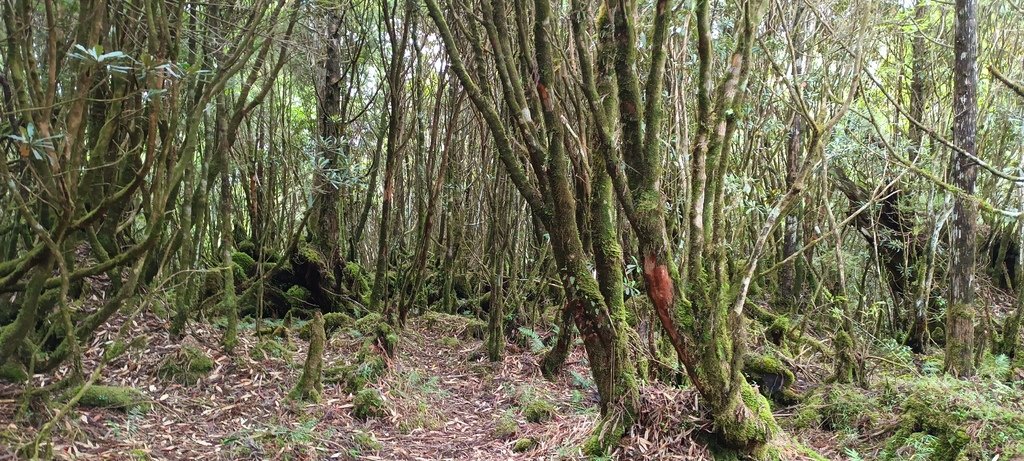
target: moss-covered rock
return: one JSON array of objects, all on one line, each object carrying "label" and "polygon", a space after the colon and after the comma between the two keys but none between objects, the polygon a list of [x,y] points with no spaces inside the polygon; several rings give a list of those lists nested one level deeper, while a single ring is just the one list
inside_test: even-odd
[{"label": "moss-covered rock", "polygon": [[325,382],[341,384],[347,392],[355,394],[364,388],[368,382],[375,380],[382,375],[387,368],[387,364],[384,358],[373,350],[373,346],[369,344],[364,344],[356,355],[354,363],[327,368],[324,373]]},{"label": "moss-covered rock", "polygon": [[393,356],[397,348],[399,337],[392,327],[388,324],[380,313],[370,313],[355,321],[354,328],[359,334],[376,339],[377,343],[388,356]]},{"label": "moss-covered rock", "polygon": [[538,443],[535,439],[527,437],[518,439],[514,442],[512,448],[514,452],[518,453],[522,453],[530,450],[536,447]]},{"label": "moss-covered rock", "polygon": [[246,253],[241,251],[237,251],[232,254],[232,260],[234,264],[241,268],[244,275],[248,277],[255,276],[257,264],[253,257]]},{"label": "moss-covered rock", "polygon": [[247,239],[243,241],[236,246],[238,251],[246,254],[252,258],[255,258],[257,254],[256,249],[256,245],[252,241]]},{"label": "moss-covered rock", "polygon": [[306,265],[312,266],[315,271],[330,284],[334,285],[335,281],[333,271],[327,266],[326,259],[318,250],[308,243],[300,243],[292,259],[293,263],[296,267]]},{"label": "moss-covered rock", "polygon": [[[150,399],[140,390],[130,387],[93,385],[87,387],[77,402],[79,406],[87,407],[116,409],[124,411],[148,412],[151,408]],[[72,389],[69,395],[75,395],[81,391],[81,385]]]},{"label": "moss-covered rock", "polygon": [[743,374],[751,381],[757,384],[762,394],[779,402],[789,404],[794,403],[799,400],[799,395],[791,388],[795,381],[795,374],[777,358],[766,354],[751,354],[744,356]]},{"label": "moss-covered rock", "polygon": [[157,376],[162,379],[176,382],[187,385],[194,384],[207,375],[215,368],[215,362],[199,348],[191,345],[183,345],[175,351],[167,356],[161,361],[157,371]]},{"label": "moss-covered rock", "polygon": [[386,412],[386,408],[385,403],[381,395],[376,389],[370,388],[365,388],[357,392],[353,400],[353,414],[356,418],[364,420],[373,417],[383,416]]},{"label": "moss-covered rock", "polygon": [[223,277],[220,271],[216,270],[208,270],[205,274],[200,292],[200,298],[209,298],[213,297],[223,289]]}]

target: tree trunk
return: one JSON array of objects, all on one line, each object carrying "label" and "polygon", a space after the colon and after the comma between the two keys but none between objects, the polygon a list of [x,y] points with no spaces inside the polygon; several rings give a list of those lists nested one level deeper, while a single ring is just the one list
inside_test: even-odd
[{"label": "tree trunk", "polygon": [[[975,338],[974,321],[976,314],[974,303],[975,294],[973,285],[976,254],[976,235],[977,205],[965,197],[956,196],[954,200],[954,208],[951,225],[949,308],[947,308],[945,370],[956,377],[969,377],[975,373],[974,355],[973,351]],[[956,0],[956,20],[954,50],[953,88],[954,144],[964,152],[952,152],[949,182],[969,195],[974,193],[977,174],[977,163],[965,154],[976,156],[978,70],[977,66],[978,44],[977,19],[977,0]]]}]

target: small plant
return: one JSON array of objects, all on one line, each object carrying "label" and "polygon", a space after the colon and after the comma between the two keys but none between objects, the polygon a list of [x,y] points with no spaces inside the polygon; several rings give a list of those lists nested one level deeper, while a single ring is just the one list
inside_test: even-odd
[{"label": "small plant", "polygon": [[353,414],[356,418],[365,420],[371,417],[377,417],[385,414],[385,403],[381,395],[377,390],[370,388],[364,388],[357,393],[353,401]]},{"label": "small plant", "polygon": [[457,338],[453,337],[445,337],[440,340],[441,345],[450,348],[457,348],[461,345],[461,341]]},{"label": "small plant", "polygon": [[505,410],[495,423],[494,434],[496,438],[503,439],[508,439],[518,434],[519,426],[512,411]]},{"label": "small plant", "polygon": [[534,423],[540,423],[548,421],[552,419],[556,412],[554,405],[546,400],[538,398],[527,403],[523,408],[523,414],[527,421]]},{"label": "small plant", "polygon": [[540,336],[532,329],[525,327],[519,327],[518,331],[525,340],[533,353],[539,353],[545,349],[545,346]]},{"label": "small plant", "polygon": [[378,451],[382,448],[382,444],[378,441],[373,433],[358,430],[354,432],[353,437],[354,448],[361,453],[368,451],[373,452]]},{"label": "small plant", "polygon": [[185,345],[165,358],[161,363],[157,372],[159,378],[176,382],[187,385],[194,384],[214,370],[215,364],[200,348],[189,345]]}]

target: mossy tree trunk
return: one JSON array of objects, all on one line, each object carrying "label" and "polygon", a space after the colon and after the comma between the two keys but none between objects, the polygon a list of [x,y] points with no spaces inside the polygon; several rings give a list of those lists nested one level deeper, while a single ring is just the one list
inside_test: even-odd
[{"label": "mossy tree trunk", "polygon": [[[744,342],[742,308],[753,271],[749,267],[741,279],[730,280],[725,252],[724,178],[730,166],[730,142],[742,109],[752,44],[763,10],[764,2],[742,2],[735,40],[735,50],[713,100],[711,90],[712,49],[709,1],[698,1],[696,7],[698,54],[698,130],[691,162],[690,218],[684,270],[680,272],[672,255],[665,222],[665,202],[661,189],[664,157],[657,138],[662,114],[661,98],[667,31],[673,9],[667,0],[656,1],[649,70],[642,93],[636,63],[635,3],[627,0],[605,2],[598,19],[610,21],[613,40],[602,39],[600,43],[615,43],[615,47],[598,48],[597,78],[591,73],[585,46],[577,38],[577,49],[582,61],[587,98],[604,141],[613,145],[614,126],[622,128],[621,156],[627,167],[624,172],[619,166],[618,156],[606,158],[605,165],[623,209],[637,236],[648,296],[692,382],[708,404],[722,445],[754,453],[759,452],[779,431],[766,400],[746,382],[742,374]],[[616,112],[601,107],[603,82],[614,78],[619,104]],[[774,220],[794,200],[796,192],[790,192],[772,215]],[[762,249],[767,232],[763,232],[751,257],[754,263]],[[806,170],[799,174],[791,191],[799,191]],[[613,69],[600,65],[610,55],[615,56]],[[776,223],[770,219],[764,226],[769,232]]]},{"label": "mossy tree trunk", "polygon": [[[949,304],[946,317],[946,350],[944,368],[949,373],[959,377],[969,377],[975,373],[974,351],[975,333],[974,325],[976,312],[973,286],[976,254],[977,203],[959,195],[954,198],[954,206],[951,225],[951,242]],[[977,155],[976,143],[978,110],[977,104],[978,60],[977,0],[956,0],[956,23],[954,37],[953,98],[953,142],[965,153],[955,152],[951,153],[950,183],[968,194],[974,193],[978,167],[976,161],[968,157]]]},{"label": "mossy tree trunk", "polygon": [[[347,94],[349,90],[342,91],[342,85],[347,82],[344,73],[345,56],[342,55],[344,43],[342,39],[344,19],[336,10],[332,10],[327,19],[326,55],[323,66],[323,94],[318,103],[318,128],[320,140],[319,153],[322,158],[322,169],[315,175],[313,204],[314,212],[309,228],[313,246],[321,255],[327,271],[333,271],[341,265],[340,245],[342,234],[339,212],[339,205],[341,201],[341,185],[334,181],[331,176],[332,172],[340,167],[341,163],[339,157],[346,142],[343,138],[343,121],[347,115],[345,108],[348,102]],[[337,292],[337,285],[323,288]],[[321,310],[332,306],[320,306]],[[334,281],[341,280],[335,276]],[[309,287],[315,290],[319,287]],[[329,280],[326,276],[321,279]]]},{"label": "mossy tree trunk", "polygon": [[325,323],[321,313],[318,309],[310,322],[310,341],[307,355],[300,378],[288,396],[295,399],[302,400],[319,401],[323,392],[322,381],[323,356],[326,343]]},{"label": "mossy tree trunk", "polygon": [[[477,60],[482,63],[485,56],[491,56],[498,71],[500,92],[491,92],[489,80],[473,78],[463,62],[456,40],[436,0],[427,0],[428,12],[437,26],[454,70],[472,103],[484,120],[492,136],[500,160],[515,187],[548,232],[554,256],[574,320],[582,335],[600,397],[600,406],[605,422],[614,426],[597,430],[598,452],[615,443],[630,423],[639,398],[633,361],[623,339],[629,326],[620,322],[626,317],[622,305],[607,302],[589,265],[591,258],[585,253],[576,211],[578,204],[560,116],[561,107],[554,94],[556,78],[551,39],[551,4],[546,0],[535,0],[532,15],[518,1],[511,10],[518,26],[533,25],[533,42],[527,42],[527,33],[509,33],[506,14],[509,10],[503,0],[481,4],[484,39],[477,27],[469,27],[469,43]],[[533,84],[527,84],[512,53],[513,45],[530,53],[529,60],[537,62]],[[491,98],[497,94],[508,108],[513,124],[508,127]],[[513,149],[513,135],[526,146],[527,154],[524,159]],[[533,120],[536,113],[543,115],[540,119]],[[487,53],[483,48],[485,44],[491,45]]]},{"label": "mossy tree trunk", "polygon": [[[510,226],[509,217],[511,197],[507,196],[507,184],[503,177],[499,177],[496,186],[490,194],[491,212],[490,229],[488,241],[489,255],[491,259],[492,280],[491,285],[488,318],[488,326],[485,343],[489,360],[496,362],[501,361],[505,347],[505,333],[504,329],[505,317],[505,279],[506,251],[509,241],[508,233]],[[495,173],[500,176],[502,171],[498,171],[499,165],[494,164]]]}]

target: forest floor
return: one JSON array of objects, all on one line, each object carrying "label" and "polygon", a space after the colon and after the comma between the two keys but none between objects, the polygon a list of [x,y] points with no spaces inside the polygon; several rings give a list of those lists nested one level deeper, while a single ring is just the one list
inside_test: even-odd
[{"label": "forest floor", "polygon": [[[573,458],[597,418],[595,396],[581,348],[574,351],[561,378],[553,382],[539,375],[539,356],[512,343],[502,363],[491,363],[480,357],[481,341],[469,337],[457,323],[426,328],[422,319],[413,319],[403,332],[397,356],[389,361],[387,374],[371,385],[379,390],[387,406],[386,415],[364,421],[352,417],[353,398],[340,385],[325,383],[322,402],[309,405],[286,398],[300,373],[308,342],[302,340],[264,339],[262,346],[253,334],[255,325],[243,323],[239,349],[230,357],[220,351],[218,327],[194,322],[184,341],[170,340],[167,320],[145,311],[131,322],[132,348],[104,366],[97,384],[138,388],[152,401],[152,409],[144,411],[76,407],[54,430],[53,455],[60,459],[295,459],[365,459],[372,460]],[[158,378],[160,362],[185,344],[200,349],[214,360],[214,370],[194,385],[183,385]],[[4,383],[0,387],[0,459],[14,456],[9,450],[33,439],[35,432],[12,420],[22,387]],[[125,318],[120,317],[101,330],[85,353],[85,369],[92,370],[115,339]],[[325,367],[351,359],[360,343],[346,334],[333,334],[325,354]],[[549,402],[556,410],[549,421],[530,423],[523,417],[523,407],[537,401]],[[52,405],[31,415],[45,422],[60,405]],[[51,376],[36,375],[34,386],[50,384],[67,370]],[[532,439],[533,447],[517,453],[512,448],[518,440]]]},{"label": "forest floor", "polygon": [[[433,313],[413,318],[402,332],[396,357],[387,360],[387,371],[365,385],[381,394],[383,413],[365,420],[354,417],[356,402],[343,383],[326,379],[320,403],[298,402],[287,397],[301,373],[308,343],[294,332],[286,337],[267,335],[257,340],[254,323],[243,321],[235,354],[225,356],[220,347],[222,321],[192,323],[183,340],[168,337],[169,320],[162,309],[146,308],[133,318],[120,314],[100,330],[84,352],[84,370],[101,369],[96,384],[137,388],[150,408],[131,410],[75,406],[53,428],[52,456],[58,459],[135,460],[249,459],[258,460],[443,460],[582,459],[580,448],[597,422],[597,397],[582,347],[574,347],[561,376],[550,382],[538,373],[543,344],[535,332],[517,334],[522,343],[508,343],[504,360],[493,364],[484,357],[478,323],[475,332],[466,317]],[[775,407],[775,415],[786,432],[784,460],[806,460],[804,445],[830,460],[880,459],[884,450],[893,460],[925,459],[943,439],[941,433],[908,433],[892,442],[909,417],[934,418],[956,417],[951,423],[968,434],[968,453],[1010,453],[1024,453],[1024,390],[999,383],[1024,381],[1024,374],[1001,361],[988,362],[976,380],[960,381],[941,376],[941,356],[916,356],[899,347],[875,349],[869,361],[873,383],[870,388],[824,384],[831,368],[821,355],[796,344],[776,351],[797,374],[796,390],[806,394],[799,405]],[[712,457],[700,440],[709,428],[694,391],[659,385],[643,388],[639,422],[626,436],[615,458],[633,460],[706,460]],[[13,450],[35,439],[39,428],[65,407],[60,400],[33,404],[15,420],[26,387],[0,381],[0,460],[16,457]],[[160,371],[166,359],[180,353],[183,348],[198,350],[213,360],[208,372],[191,386],[161,378]],[[353,363],[366,338],[350,328],[330,334],[325,354],[325,368]],[[31,388],[53,384],[68,372],[67,368],[32,378]],[[761,329],[754,324],[752,348],[768,352]],[[123,353],[100,365],[117,343],[125,345]]]}]

